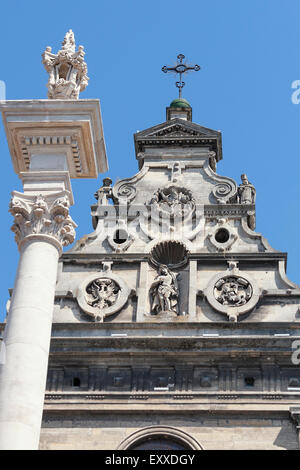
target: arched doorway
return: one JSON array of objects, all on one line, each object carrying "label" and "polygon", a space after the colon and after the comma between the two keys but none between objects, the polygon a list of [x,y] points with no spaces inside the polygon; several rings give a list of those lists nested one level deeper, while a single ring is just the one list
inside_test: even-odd
[{"label": "arched doorway", "polygon": [[135,432],[129,436],[119,445],[118,450],[203,450],[200,444],[191,436],[187,433],[178,429],[166,426],[151,426]]}]

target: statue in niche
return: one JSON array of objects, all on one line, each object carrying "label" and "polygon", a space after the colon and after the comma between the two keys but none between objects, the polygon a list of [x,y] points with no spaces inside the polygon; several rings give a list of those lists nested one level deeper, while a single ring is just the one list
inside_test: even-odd
[{"label": "statue in niche", "polygon": [[110,307],[115,304],[119,296],[120,288],[113,279],[105,278],[100,278],[95,280],[87,286],[86,291],[88,295],[86,298],[87,303],[93,307],[97,307],[101,310]]},{"label": "statue in niche", "polygon": [[188,214],[193,211],[195,207],[195,203],[191,192],[185,188],[178,187],[174,186],[169,186],[169,187],[157,190],[150,202],[150,205],[153,205],[157,207],[157,209],[163,213],[168,214],[172,216],[183,216]]},{"label": "statue in niche", "polygon": [[241,177],[242,183],[239,185],[238,192],[239,203],[244,204],[253,204],[255,203],[256,193],[255,187],[249,182],[246,174],[242,174]]},{"label": "statue in niche", "polygon": [[149,291],[151,306],[151,312],[156,315],[163,312],[172,312],[178,315],[178,311],[177,308],[178,304],[179,290],[177,280],[177,274],[173,273],[166,265],[160,265],[158,271],[158,276],[154,280],[150,288],[150,293]]},{"label": "statue in niche", "polygon": [[94,195],[97,201],[98,201],[98,205],[108,205],[108,200],[112,198],[112,186],[111,188],[112,180],[108,177],[107,177],[103,179],[103,186],[98,189]]}]

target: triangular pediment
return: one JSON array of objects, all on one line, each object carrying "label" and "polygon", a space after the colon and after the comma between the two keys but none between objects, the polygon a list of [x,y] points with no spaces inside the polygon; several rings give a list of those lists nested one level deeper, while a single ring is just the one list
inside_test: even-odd
[{"label": "triangular pediment", "polygon": [[193,146],[202,146],[208,143],[217,154],[217,160],[222,159],[222,153],[221,132],[213,130],[191,122],[179,118],[167,121],[160,124],[136,133],[134,136],[136,151],[137,153],[143,151],[144,145],[151,145],[155,144],[168,146],[177,142],[184,143],[186,142]]},{"label": "triangular pediment", "polygon": [[180,119],[173,119],[175,120],[165,122],[137,133],[134,136],[138,138],[143,137],[152,137],[179,136],[200,136],[207,137],[211,136],[218,137],[222,134],[220,132]]}]

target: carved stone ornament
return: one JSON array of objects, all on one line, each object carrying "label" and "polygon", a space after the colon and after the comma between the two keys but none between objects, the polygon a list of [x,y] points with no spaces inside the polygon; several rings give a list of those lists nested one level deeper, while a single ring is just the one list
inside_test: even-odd
[{"label": "carved stone ornament", "polygon": [[72,30],[69,30],[66,34],[61,48],[56,55],[52,53],[52,48],[48,46],[42,56],[45,68],[49,75],[48,86],[48,99],[79,99],[79,93],[85,89],[88,84],[87,65],[84,59],[85,52],[83,46],[79,46],[77,53],[75,50],[75,39]]},{"label": "carved stone ornament", "polygon": [[106,271],[91,275],[82,282],[78,288],[76,297],[79,305],[83,311],[95,321],[103,321],[105,317],[113,314],[120,310],[126,303],[130,294],[130,290],[125,281],[118,276],[110,271]]},{"label": "carved stone ornament", "polygon": [[219,204],[226,204],[234,197],[236,193],[236,189],[232,182],[228,180],[217,184],[214,187],[212,191],[213,194]]},{"label": "carved stone ornament", "polygon": [[189,252],[184,243],[176,240],[165,240],[156,244],[151,250],[149,254],[149,258],[151,262],[155,266],[166,265],[170,268],[177,268],[182,266],[187,263],[188,257],[188,252]]},{"label": "carved stone ornament", "polygon": [[133,201],[137,194],[137,189],[136,184],[141,180],[142,180],[149,170],[149,167],[144,166],[137,174],[130,178],[126,178],[116,182],[112,190],[112,197],[114,201],[122,201],[128,204]]},{"label": "carved stone ornament", "polygon": [[252,295],[252,286],[248,281],[243,278],[235,276],[229,276],[221,279],[215,284],[214,293],[216,299],[220,304],[229,306],[236,307],[244,305],[251,299]]},{"label": "carved stone ornament", "polygon": [[228,316],[228,320],[236,322],[239,315],[244,314],[252,310],[256,305],[260,296],[260,291],[254,280],[247,274],[239,271],[239,269],[235,267],[234,269],[229,269],[225,272],[218,274],[212,278],[204,292],[206,298],[209,303],[215,310]]},{"label": "carved stone ornament", "polygon": [[153,207],[154,211],[160,214],[173,218],[180,217],[188,217],[192,216],[195,210],[195,202],[191,191],[183,187],[179,187],[172,185],[165,188],[157,190],[152,198],[148,204]]},{"label": "carved stone ornament", "polygon": [[9,212],[14,216],[14,223],[11,229],[15,234],[15,239],[18,245],[26,238],[34,236],[52,237],[58,242],[59,247],[71,244],[75,239],[75,227],[77,226],[69,214],[69,199],[66,193],[59,194],[45,197],[40,195],[38,196],[25,196],[24,194],[13,191],[9,207]]},{"label": "carved stone ornament", "polygon": [[151,313],[154,315],[168,313],[172,313],[178,315],[178,306],[179,290],[177,280],[177,274],[173,272],[165,265],[161,265],[158,270],[158,275],[154,280],[150,288],[149,295],[150,295]]}]

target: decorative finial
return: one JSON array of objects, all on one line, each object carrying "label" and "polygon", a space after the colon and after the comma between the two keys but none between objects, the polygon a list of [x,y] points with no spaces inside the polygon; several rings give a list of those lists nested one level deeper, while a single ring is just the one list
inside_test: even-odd
[{"label": "decorative finial", "polygon": [[185,62],[182,61],[186,58],[183,54],[179,54],[177,57],[177,63],[175,66],[171,67],[163,66],[161,70],[165,73],[170,72],[174,72],[179,75],[179,81],[176,81],[176,86],[179,90],[179,98],[182,98],[182,89],[185,85],[185,82],[182,81],[182,75],[186,73],[191,70],[198,71],[200,70],[200,66],[196,64],[196,65],[192,66],[187,64],[185,60]]},{"label": "decorative finial", "polygon": [[85,52],[83,46],[79,46],[77,52],[75,52],[75,40],[73,31],[69,30],[66,34],[62,43],[62,47],[57,54],[52,54],[52,48],[48,46],[42,55],[45,68],[49,75],[48,86],[48,99],[79,99],[79,93],[85,89],[88,84],[87,65],[84,59]]}]

